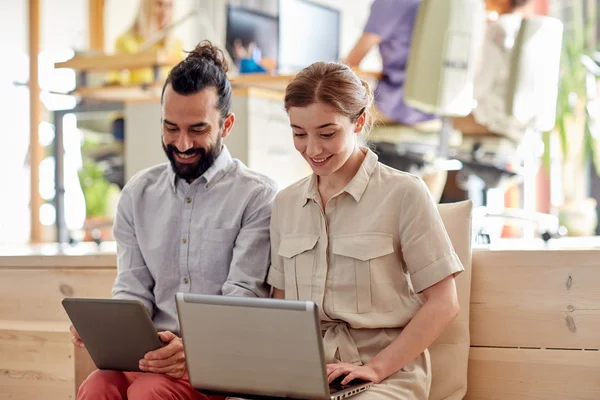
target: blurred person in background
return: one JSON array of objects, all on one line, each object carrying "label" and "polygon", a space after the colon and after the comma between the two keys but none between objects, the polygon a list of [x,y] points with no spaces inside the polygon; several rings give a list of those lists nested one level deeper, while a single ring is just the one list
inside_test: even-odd
[{"label": "blurred person in background", "polygon": [[[384,125],[407,125],[418,131],[435,132],[441,130],[441,121],[437,116],[420,111],[406,104],[404,100],[404,88],[407,66],[414,28],[421,0],[376,0],[372,3],[369,16],[362,34],[344,62],[351,67],[357,67],[371,49],[377,45],[381,56],[382,66],[382,77],[375,89],[374,120]],[[381,162],[395,168],[403,169],[394,161],[397,156],[396,151],[388,151],[390,139],[396,142],[400,140],[401,133],[386,132],[385,137],[379,137],[375,129],[371,137],[373,150],[379,154]],[[439,201],[447,179],[447,171],[432,165],[421,169],[420,174],[436,201]],[[390,138],[391,135],[398,138]]]},{"label": "blurred person in background", "polygon": [[[173,22],[173,16],[174,0],[141,0],[133,25],[117,38],[114,51],[118,54],[134,54],[142,51],[142,46],[150,39]],[[152,68],[143,68],[130,71],[122,71],[111,73],[107,80],[109,84],[148,84],[154,82],[154,74]],[[170,57],[181,58],[183,51],[182,42],[173,36],[172,32],[167,32],[163,38],[152,45],[148,50],[165,50]],[[159,80],[165,80],[170,68],[162,68]]]}]

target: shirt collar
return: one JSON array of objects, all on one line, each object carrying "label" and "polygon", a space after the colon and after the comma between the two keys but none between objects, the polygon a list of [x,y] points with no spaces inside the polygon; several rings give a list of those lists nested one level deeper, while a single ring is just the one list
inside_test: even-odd
[{"label": "shirt collar", "polygon": [[[214,162],[196,181],[202,179],[206,182],[207,186],[220,179],[229,169],[233,161],[230,153],[224,144],[220,153]],[[171,166],[168,170],[169,172],[169,182],[174,193],[177,193],[178,179]]]},{"label": "shirt collar", "polygon": [[302,208],[307,204],[309,200],[313,200],[317,202],[319,197],[318,188],[318,182],[316,174],[312,173],[306,184],[304,192],[304,200],[302,203]]},{"label": "shirt collar", "polygon": [[[355,175],[342,191],[351,195],[357,203],[359,202],[367,187],[374,170],[378,163],[378,157],[374,152],[367,148],[363,148],[366,150],[366,155],[359,169]],[[304,200],[301,205],[304,207],[310,199],[316,201],[319,199],[318,186],[318,180],[316,174],[313,173],[307,182],[304,194]]]}]

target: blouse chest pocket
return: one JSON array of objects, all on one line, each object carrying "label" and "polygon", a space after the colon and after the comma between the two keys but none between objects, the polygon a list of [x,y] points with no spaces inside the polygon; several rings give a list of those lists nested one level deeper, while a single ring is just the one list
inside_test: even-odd
[{"label": "blouse chest pocket", "polygon": [[393,235],[385,233],[361,233],[334,237],[332,243],[332,251],[334,255],[333,286],[333,308],[336,312],[357,314],[375,312],[391,312],[398,296],[398,294],[392,281],[392,269],[397,265],[394,256]]},{"label": "blouse chest pocket", "polygon": [[312,280],[316,258],[316,253],[315,249],[319,236],[313,235],[295,234],[282,236],[278,252],[278,255],[283,258],[283,265],[285,281],[285,291],[286,299],[295,300],[312,300]]}]

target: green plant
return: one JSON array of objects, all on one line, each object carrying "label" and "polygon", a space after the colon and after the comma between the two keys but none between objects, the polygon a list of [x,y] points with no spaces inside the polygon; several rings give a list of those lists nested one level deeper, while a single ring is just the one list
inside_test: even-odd
[{"label": "green plant", "polygon": [[[569,139],[582,137],[581,162],[582,169],[591,160],[598,174],[600,174],[600,155],[596,150],[597,146],[596,139],[592,134],[589,123],[590,118],[588,114],[586,88],[587,71],[582,61],[584,57],[592,54],[596,47],[594,39],[597,27],[597,18],[598,14],[593,7],[587,7],[588,18],[584,21],[584,4],[582,0],[571,0],[571,21],[565,21],[565,33],[563,39],[563,48],[561,58],[560,78],[557,102],[556,123],[555,128],[551,131],[545,132],[543,137],[545,149],[543,159],[546,170],[550,172],[551,158],[552,136],[555,132],[558,136],[564,161],[568,158],[571,152]],[[574,127],[584,130],[575,133],[571,131]]]},{"label": "green plant", "polygon": [[86,160],[78,173],[79,178],[86,204],[86,213],[87,217],[107,216],[109,196],[119,190],[118,186],[109,182],[105,177],[104,172],[96,162]]}]

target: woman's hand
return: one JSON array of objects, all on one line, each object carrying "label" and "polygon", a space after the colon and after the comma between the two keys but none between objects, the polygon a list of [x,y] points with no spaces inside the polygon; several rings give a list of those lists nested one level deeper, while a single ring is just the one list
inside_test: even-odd
[{"label": "woman's hand", "polygon": [[140,360],[139,365],[140,369],[145,372],[160,373],[165,374],[173,378],[181,378],[185,375],[186,367],[184,348],[182,340],[170,331],[159,332],[159,337],[165,346],[159,349],[149,352],[145,355],[144,359]]},{"label": "woman's hand", "polygon": [[329,364],[326,366],[329,384],[337,378],[345,375],[345,378],[341,382],[342,385],[346,385],[355,379],[359,379],[377,384],[382,380],[371,366],[367,365],[360,366],[351,364],[341,363],[336,364]]}]

